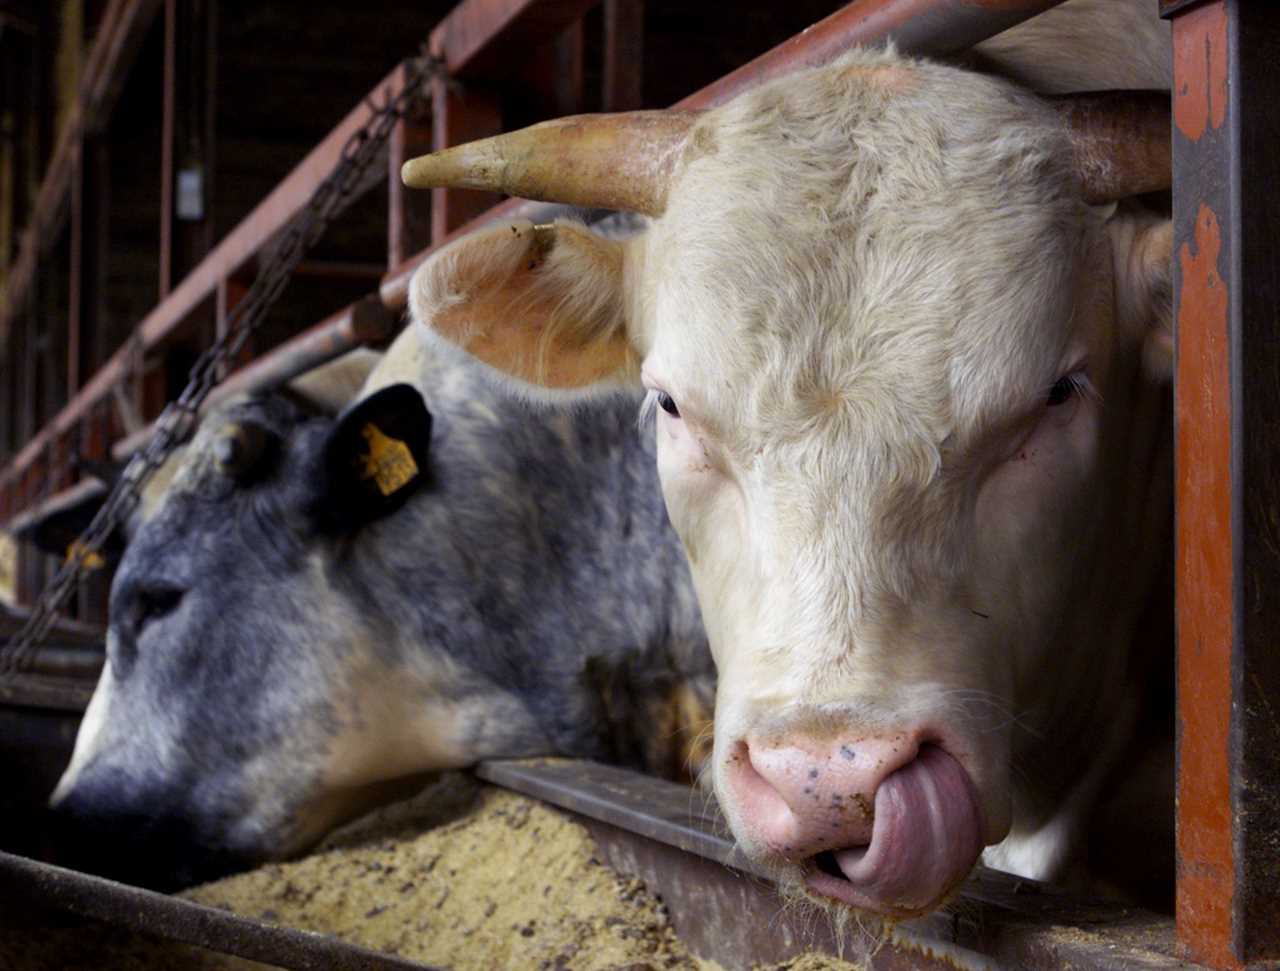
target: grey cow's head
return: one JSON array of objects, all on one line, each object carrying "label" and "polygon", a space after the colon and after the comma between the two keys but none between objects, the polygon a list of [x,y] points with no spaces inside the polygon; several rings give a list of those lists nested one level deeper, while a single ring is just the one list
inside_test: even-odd
[{"label": "grey cow's head", "polygon": [[207,419],[192,442],[166,466],[162,492],[145,508],[120,564],[112,589],[106,664],[77,739],[73,758],[52,799],[59,811],[98,830],[117,859],[97,863],[98,868],[150,885],[181,884],[304,848],[341,820],[391,795],[388,788],[416,774],[466,765],[489,753],[476,749],[495,724],[527,740],[537,739],[518,701],[444,650],[408,652],[393,605],[406,578],[379,574],[380,559],[394,564],[395,514],[407,500],[434,490],[428,450],[431,420],[416,389],[397,384],[365,399],[335,420],[307,415],[282,397],[236,402]]}]

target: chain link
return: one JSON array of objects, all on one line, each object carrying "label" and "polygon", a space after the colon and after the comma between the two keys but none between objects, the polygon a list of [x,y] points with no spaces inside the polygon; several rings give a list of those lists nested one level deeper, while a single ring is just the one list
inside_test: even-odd
[{"label": "chain link", "polygon": [[407,64],[404,88],[379,104],[371,97],[367,102],[372,115],[367,123],[348,138],[332,171],[315,189],[305,208],[295,216],[267,262],[246,294],[229,315],[226,334],[202,353],[190,370],[188,383],[177,399],[167,405],[155,423],[152,438],[130,460],[90,524],[70,548],[70,554],[36,604],[23,627],[7,645],[0,645],[0,683],[25,670],[85,573],[85,565],[100,552],[112,533],[139,505],[147,480],[194,431],[201,405],[245,345],[289,283],[301,258],[314,246],[364,182],[369,169],[392,134],[395,124],[422,104],[429,95],[426,84],[434,78],[446,78],[443,61],[425,52]]}]

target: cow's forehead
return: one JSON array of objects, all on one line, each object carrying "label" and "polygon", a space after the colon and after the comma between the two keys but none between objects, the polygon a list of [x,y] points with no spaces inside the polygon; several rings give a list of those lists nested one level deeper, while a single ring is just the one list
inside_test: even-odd
[{"label": "cow's forehead", "polygon": [[904,60],[891,52],[862,51],[825,69],[784,79],[707,116],[671,192],[668,209],[646,240],[645,278],[654,281],[650,354],[672,384],[691,394],[721,428],[804,427],[825,410],[895,410],[937,441],[986,421],[991,411],[1036,398],[1061,362],[1071,329],[1075,270],[1087,219],[1071,177],[1067,138],[1049,108],[1002,82],[942,66]]}]

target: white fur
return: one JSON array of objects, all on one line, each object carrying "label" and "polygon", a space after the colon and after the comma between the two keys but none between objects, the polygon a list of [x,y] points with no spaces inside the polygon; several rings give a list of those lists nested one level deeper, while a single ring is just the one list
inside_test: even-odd
[{"label": "white fur", "polygon": [[[1156,574],[1153,556],[1169,524],[1133,511],[1161,499],[1163,468],[1143,441],[1164,434],[1149,417],[1168,390],[1141,368],[1144,348],[1166,321],[1154,296],[1168,267],[1134,254],[1150,249],[1151,219],[1123,206],[1088,207],[1080,200],[1067,137],[1051,108],[1023,88],[990,76],[879,51],[857,50],[826,67],[771,83],[701,117],[671,186],[667,211],[640,237],[622,244],[626,339],[640,352],[645,386],[673,395],[681,417],[656,411],[659,466],[670,516],[686,547],[720,677],[716,716],[717,792],[740,845],[758,859],[770,855],[723,781],[725,758],[740,742],[820,720],[854,733],[906,730],[941,744],[965,766],[978,791],[989,845],[1014,834],[994,858],[1039,877],[1052,877],[1078,848],[1080,820],[1110,765],[1100,742],[1122,732],[1128,647]],[[1089,86],[1091,64],[1102,86],[1160,81],[1160,53],[1134,55],[1131,45],[1168,43],[1145,0],[1075,0],[1047,19],[985,45],[986,60],[1047,91]],[[1049,388],[1070,374],[1093,392],[1047,407]],[[1133,70],[1112,70],[1118,43]]]}]

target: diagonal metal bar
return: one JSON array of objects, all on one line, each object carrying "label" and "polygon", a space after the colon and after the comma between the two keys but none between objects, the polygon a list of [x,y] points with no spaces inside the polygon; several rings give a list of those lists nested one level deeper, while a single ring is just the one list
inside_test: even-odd
[{"label": "diagonal metal bar", "polygon": [[276,926],[175,897],[146,890],[0,851],[0,896],[71,913],[172,940],[297,971],[436,971],[431,966],[364,948],[327,935]]}]

